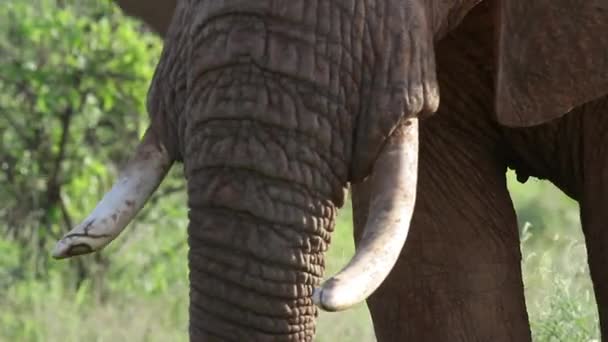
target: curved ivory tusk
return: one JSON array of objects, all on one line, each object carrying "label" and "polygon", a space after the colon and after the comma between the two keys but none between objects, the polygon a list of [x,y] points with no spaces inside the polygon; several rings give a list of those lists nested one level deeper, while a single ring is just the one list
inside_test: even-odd
[{"label": "curved ivory tusk", "polygon": [[376,161],[371,178],[369,214],[357,251],[348,264],[336,275],[328,280],[313,292],[313,302],[322,309],[328,311],[338,311],[346,309],[364,300],[376,290],[385,279],[394,266],[404,245],[408,233],[415,202],[418,166],[418,119],[411,119],[391,136]]},{"label": "curved ivory tusk", "polygon": [[163,180],[171,166],[172,162],[167,151],[158,140],[149,128],[136,150],[134,155],[128,162],[110,191],[106,194],[87,218],[63,237],[56,245],[52,255],[56,260],[82,254],[90,253],[99,250],[104,247],[120,234],[141,208]]}]

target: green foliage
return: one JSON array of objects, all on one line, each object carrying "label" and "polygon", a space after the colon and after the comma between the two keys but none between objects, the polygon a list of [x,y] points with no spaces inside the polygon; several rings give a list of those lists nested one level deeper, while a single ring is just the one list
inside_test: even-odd
[{"label": "green foliage", "polygon": [[527,307],[531,324],[533,340],[544,342],[588,342],[599,341],[599,328],[598,315],[587,263],[587,255],[576,202],[567,197],[548,182],[531,180],[524,184],[517,183],[511,174],[509,186],[521,224],[521,236],[522,265]]},{"label": "green foliage", "polygon": [[[187,279],[185,237],[186,216],[182,170],[174,170],[147,207],[125,233],[105,252],[68,261],[57,262],[50,259],[50,251],[59,237],[82,219],[111,185],[121,164],[125,162],[148,124],[145,103],[147,89],[161,49],[161,41],[135,21],[126,17],[109,1],[3,0],[0,12],[0,254],[0,340],[43,341],[66,338],[72,340],[123,338],[115,321],[116,333],[101,328],[97,321],[112,317],[128,319],[135,309],[156,304],[156,311],[139,315],[141,319],[158,320],[158,326],[180,327],[179,335],[184,337]],[[171,334],[155,334],[160,340],[175,340]],[[163,311],[179,306],[182,311]]]},{"label": "green foliage", "polygon": [[[161,47],[161,41],[135,21],[127,18],[108,0],[3,0],[0,10],[0,278],[0,341],[185,341],[187,337],[187,317],[188,293],[186,255],[186,211],[181,170],[174,170],[136,220],[106,251],[68,261],[51,261],[49,254],[56,239],[84,217],[108,188],[147,125],[145,106],[146,93]],[[510,174],[509,183],[520,220],[524,277],[529,312],[535,341],[598,341],[597,316],[576,205],[545,182],[531,181],[524,185],[516,183]],[[318,341],[373,341],[373,333],[367,309],[362,305],[345,313],[320,314]],[[349,260],[353,252],[350,206],[341,211],[328,256],[328,276],[335,272]]]}]

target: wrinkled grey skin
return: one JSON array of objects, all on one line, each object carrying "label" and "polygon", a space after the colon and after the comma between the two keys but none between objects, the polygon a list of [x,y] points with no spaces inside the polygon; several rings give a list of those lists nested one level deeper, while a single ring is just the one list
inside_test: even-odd
[{"label": "wrinkled grey skin", "polygon": [[379,341],[530,341],[522,287],[517,223],[504,178],[507,166],[515,167],[520,174],[548,178],[580,202],[603,331],[607,330],[608,282],[603,271],[608,261],[602,225],[605,213],[596,206],[606,200],[608,176],[600,171],[607,163],[603,113],[607,104],[602,98],[580,106],[566,116],[534,128],[505,128],[494,120],[495,89],[496,59],[495,31],[514,17],[495,21],[496,3],[487,1],[471,10],[479,1],[370,0],[332,1],[179,1],[169,27],[167,17],[156,12],[157,2],[118,1],[127,12],[147,19],[165,39],[165,47],[149,92],[148,106],[153,128],[174,159],[184,162],[189,194],[190,338],[195,341],[237,340],[312,341],[316,311],[311,300],[312,290],[320,281],[337,209],[343,204],[345,186],[352,181],[356,239],[365,221],[369,194],[364,180],[386,138],[404,117],[435,112],[439,87],[443,98],[437,114],[421,123],[418,199],[409,237],[401,257],[389,277],[368,302]]}]

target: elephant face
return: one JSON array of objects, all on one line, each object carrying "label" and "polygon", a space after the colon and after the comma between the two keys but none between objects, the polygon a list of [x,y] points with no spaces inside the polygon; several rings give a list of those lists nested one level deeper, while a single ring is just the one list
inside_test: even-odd
[{"label": "elephant face", "polygon": [[[89,217],[59,242],[54,256],[65,257],[97,250],[115,238],[145,202],[174,161],[183,161],[188,182],[190,294],[190,333],[192,340],[274,340],[307,341],[314,337],[315,304],[326,310],[342,310],[364,299],[379,286],[394,265],[406,237],[416,194],[418,125],[416,116],[436,111],[439,99],[436,79],[433,44],[455,26],[478,1],[425,1],[421,0],[333,1],[203,1],[185,0],[178,3],[165,36],[165,46],[149,92],[148,105],[152,123],[134,157],[115,186]],[[324,265],[323,256],[329,245],[337,209],[343,204],[345,186],[368,178],[372,188],[367,224],[355,256],[343,271],[320,286]],[[493,26],[498,30],[513,18],[509,17]],[[163,24],[157,21],[157,31],[165,32]]]},{"label": "elephant face", "polygon": [[[417,139],[415,122],[399,128],[393,143],[385,141],[403,120],[422,111],[431,112],[438,106],[432,52],[432,37],[425,6],[415,3],[409,8],[396,1],[384,3],[377,14],[370,8],[359,8],[354,0],[349,6],[328,2],[324,10],[291,3],[282,6],[264,2],[239,1],[223,2],[180,3],[165,40],[166,46],[148,97],[153,128],[174,160],[183,160],[188,181],[191,302],[191,338],[200,340],[214,335],[241,340],[254,336],[263,340],[275,335],[282,339],[307,340],[314,336],[315,301],[326,310],[341,310],[363,300],[380,282],[393,265],[402,247],[414,200]],[[385,176],[375,182],[381,190],[397,184],[401,194],[378,191],[377,212],[367,245],[344,272],[315,291],[323,276],[324,254],[329,244],[337,209],[343,202],[346,183],[368,177],[376,159],[376,170]],[[366,26],[372,36],[364,39]]]},{"label": "elephant face", "polygon": [[[385,140],[404,117],[434,112],[439,102],[434,68],[433,33],[430,18],[436,16],[425,2],[392,0],[363,5],[353,1],[305,6],[305,2],[274,5],[270,2],[230,1],[226,2],[206,1],[179,3],[173,24],[168,30],[165,50],[150,92],[150,109],[152,120],[158,120],[159,133],[177,159],[184,158],[188,129],[197,120],[212,120],[216,117],[264,116],[268,124],[298,128],[299,132],[319,136],[319,144],[334,149],[328,153],[341,156],[342,162],[328,164],[337,174],[339,182],[359,181],[369,174],[372,164]],[[281,114],[256,113],[246,109],[226,115],[226,109],[212,110],[210,101],[217,99],[225,100],[227,96],[246,100],[253,105],[255,101],[282,102]],[[248,78],[250,83],[228,93],[221,93],[238,77]],[[199,81],[203,76],[217,78],[217,87],[207,87]],[[208,117],[187,117],[204,111]],[[229,69],[240,75],[228,75]],[[333,194],[341,192],[334,186]]]}]

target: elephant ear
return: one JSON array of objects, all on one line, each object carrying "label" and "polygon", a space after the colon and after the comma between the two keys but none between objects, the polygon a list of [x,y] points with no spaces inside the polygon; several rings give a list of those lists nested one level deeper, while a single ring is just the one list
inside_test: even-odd
[{"label": "elephant ear", "polygon": [[155,32],[164,37],[166,34],[174,11],[176,7],[177,0],[114,0],[128,15],[136,17],[142,20],[154,30]]},{"label": "elephant ear", "polygon": [[608,93],[608,1],[602,0],[498,0],[498,40],[496,104],[497,119],[502,124],[510,126],[529,126],[542,123],[561,116],[577,106]]}]

